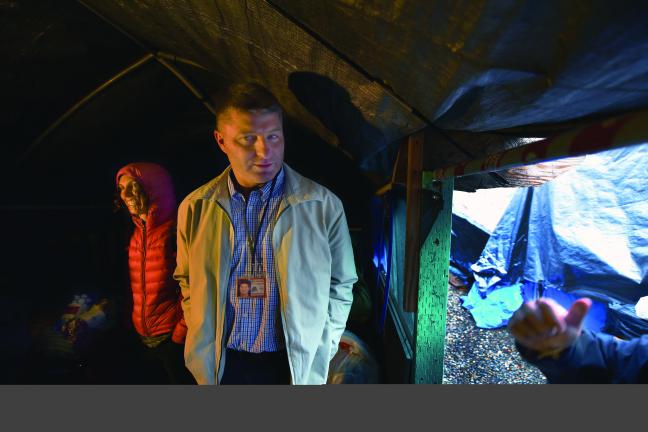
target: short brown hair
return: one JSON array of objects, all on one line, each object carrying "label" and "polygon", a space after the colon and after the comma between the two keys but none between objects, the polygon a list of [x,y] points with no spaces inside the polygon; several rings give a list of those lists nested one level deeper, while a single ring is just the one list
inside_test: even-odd
[{"label": "short brown hair", "polygon": [[281,116],[283,112],[282,108],[277,99],[268,89],[258,83],[250,82],[245,82],[231,85],[212,95],[212,101],[215,112],[215,125],[218,129],[218,119],[228,108],[234,108],[243,111],[264,111],[277,112]]}]

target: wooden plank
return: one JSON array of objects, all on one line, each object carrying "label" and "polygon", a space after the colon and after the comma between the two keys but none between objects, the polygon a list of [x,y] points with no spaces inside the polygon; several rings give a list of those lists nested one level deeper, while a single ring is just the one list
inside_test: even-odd
[{"label": "wooden plank", "polygon": [[648,138],[648,110],[642,110],[636,112],[615,117],[557,135],[553,137],[496,153],[481,159],[472,159],[459,164],[433,170],[431,176],[435,179],[440,180],[452,177],[460,177],[479,173],[496,171],[565,158],[595,153],[614,148],[643,144]]},{"label": "wooden plank", "polygon": [[[455,179],[451,178],[441,183],[440,199],[442,199],[442,207],[424,243],[420,253],[418,296],[418,312],[416,317],[414,383],[421,384],[441,384],[443,375],[447,304],[448,282],[448,270],[450,254],[452,211],[452,197]],[[422,183],[430,183],[429,176],[425,175],[422,179]]]},{"label": "wooden plank", "polygon": [[422,172],[423,154],[424,134],[422,131],[412,135],[408,138],[407,163],[406,222],[404,283],[404,296],[403,309],[407,312],[416,312],[418,303],[418,284],[420,249],[421,243],[420,228],[422,192]]}]

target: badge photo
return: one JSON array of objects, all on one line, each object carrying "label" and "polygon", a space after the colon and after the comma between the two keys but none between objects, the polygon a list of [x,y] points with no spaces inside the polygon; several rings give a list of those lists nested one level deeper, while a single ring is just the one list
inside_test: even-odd
[{"label": "badge photo", "polygon": [[250,298],[251,296],[251,289],[252,283],[250,279],[248,278],[241,278],[237,279],[237,296],[240,298]]}]

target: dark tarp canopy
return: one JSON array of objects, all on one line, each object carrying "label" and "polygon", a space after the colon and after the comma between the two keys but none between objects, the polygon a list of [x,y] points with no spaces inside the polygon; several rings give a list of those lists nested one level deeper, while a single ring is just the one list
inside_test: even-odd
[{"label": "dark tarp canopy", "polygon": [[[8,34],[5,58],[11,66],[3,71],[7,94],[5,110],[24,116],[36,114],[50,122],[89,91],[148,52],[177,56],[181,61],[168,60],[204,95],[231,81],[253,79],[268,85],[278,96],[295,122],[352,158],[354,165],[371,174],[377,185],[387,179],[401,138],[426,126],[446,131],[435,140],[435,164],[442,165],[480,156],[520,144],[520,136],[543,136],[566,129],[583,120],[648,106],[648,30],[646,5],[640,1],[539,2],[516,1],[340,1],[330,2],[274,0],[226,1],[179,0],[172,2],[145,0],[118,3],[89,0],[51,5],[26,0],[2,3],[3,27]],[[208,123],[209,114],[199,102],[191,106],[168,107],[180,131],[170,131],[174,140]],[[150,91],[145,94],[130,93],[132,105],[144,112],[153,96]],[[145,76],[156,66],[148,65],[133,73],[150,83],[165,78]],[[494,186],[487,181],[472,182],[465,188]],[[19,155],[28,141],[9,144]],[[49,123],[29,124],[30,131],[42,131]],[[112,29],[83,7],[86,6],[112,24]],[[37,67],[32,75],[22,76],[28,66]],[[159,91],[168,94],[173,91],[161,85]],[[36,139],[29,132],[19,138]]]},{"label": "dark tarp canopy", "polygon": [[387,85],[413,108],[438,127],[451,130],[488,131],[568,121],[587,116],[622,111],[645,106],[648,90],[646,53],[648,46],[645,1],[548,1],[540,2],[518,1],[346,1],[332,2],[273,0],[272,2],[316,33],[374,77]]},{"label": "dark tarp canopy", "polygon": [[[270,85],[293,115],[328,142],[339,147],[352,156],[363,169],[388,174],[398,139],[429,124],[445,130],[488,131],[564,122],[594,115],[614,113],[644,106],[648,101],[648,76],[646,10],[643,2],[589,2],[413,1],[380,2],[372,1],[319,2],[315,1],[178,1],[170,3],[139,1],[120,5],[90,0],[85,3],[149,47],[191,59],[227,80],[251,77]],[[472,135],[469,142],[461,142],[455,158],[485,154],[485,144],[494,138]],[[499,136],[496,146],[515,145],[517,141]],[[541,130],[542,134],[561,129],[560,125]],[[200,79],[199,83],[208,89],[215,84]],[[446,140],[436,144],[453,147]]]}]

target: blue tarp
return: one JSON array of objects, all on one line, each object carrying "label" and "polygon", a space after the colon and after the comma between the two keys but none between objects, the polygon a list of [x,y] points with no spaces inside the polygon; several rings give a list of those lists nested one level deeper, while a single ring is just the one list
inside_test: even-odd
[{"label": "blue tarp", "polygon": [[578,297],[588,296],[597,302],[585,327],[628,337],[648,332],[648,321],[635,317],[634,306],[639,298],[648,294],[648,144],[588,155],[580,165],[540,187],[520,189],[513,198],[503,217],[489,239],[478,260],[471,267],[475,281],[468,296],[464,297],[464,304],[471,312],[480,327],[493,328],[504,325],[521,302],[542,295],[555,298],[566,307]]},{"label": "blue tarp", "polygon": [[453,213],[452,218],[451,245],[450,263],[449,270],[452,275],[454,275],[463,286],[470,286],[473,280],[470,267],[479,257],[481,252],[489,238],[489,234],[472,221],[469,217],[463,217]]}]

